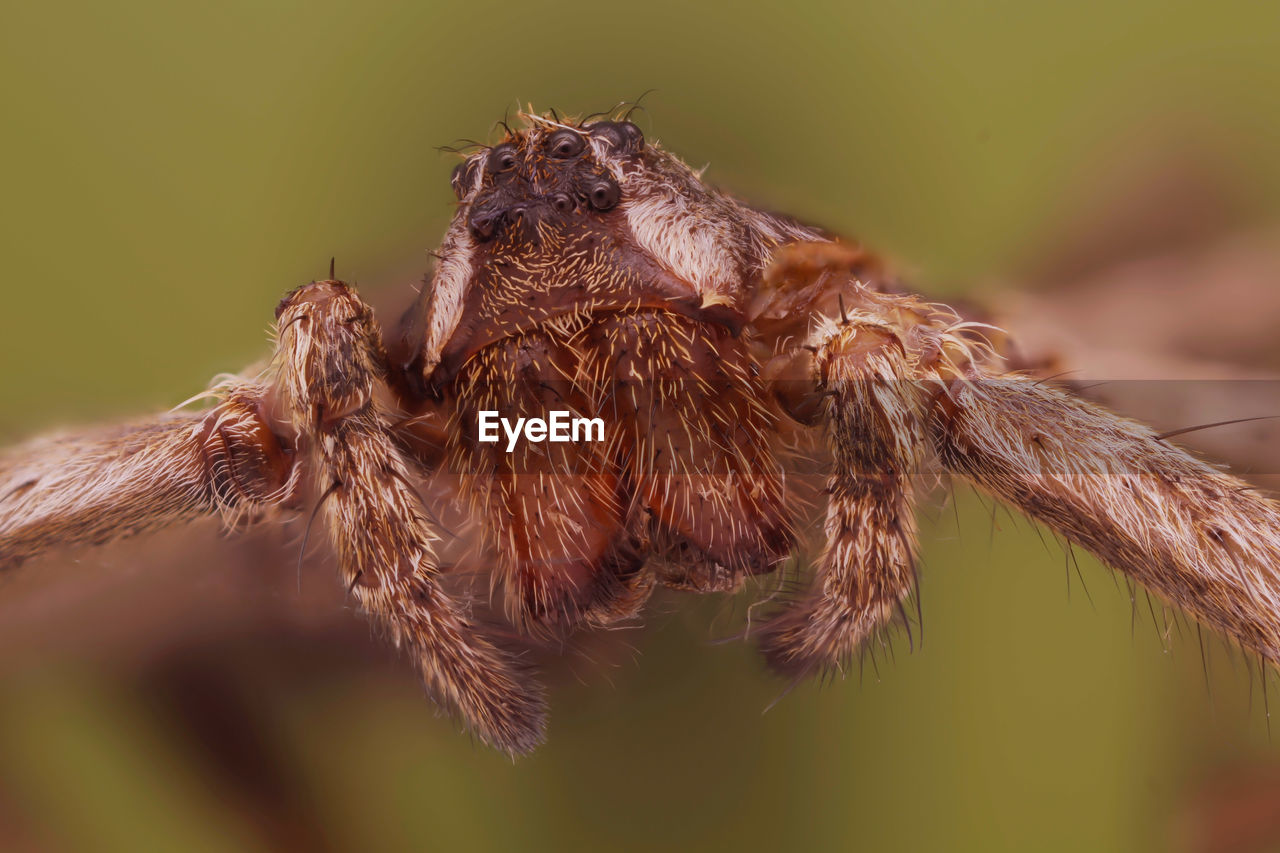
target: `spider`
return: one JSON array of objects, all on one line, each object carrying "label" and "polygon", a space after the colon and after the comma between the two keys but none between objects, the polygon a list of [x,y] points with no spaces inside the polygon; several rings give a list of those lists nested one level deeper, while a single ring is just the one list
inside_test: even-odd
[{"label": "spider", "polygon": [[[233,526],[315,499],[348,591],[368,617],[413,659],[432,695],[486,742],[513,755],[529,752],[545,739],[545,695],[508,641],[475,614],[476,596],[456,590],[445,554],[451,536],[423,485],[446,482],[469,526],[481,534],[475,561],[492,568],[490,590],[518,635],[555,639],[635,618],[658,585],[699,592],[730,592],[792,560],[811,564],[810,577],[749,629],[771,667],[793,678],[842,668],[870,639],[905,616],[916,582],[915,502],[921,479],[947,471],[1032,517],[1268,661],[1280,661],[1280,510],[1247,486],[1133,422],[1012,367],[1001,331],[912,294],[870,253],[819,228],[749,206],[706,182],[622,115],[573,120],[528,112],[500,143],[471,152],[451,176],[458,206],[426,286],[391,335],[385,335],[354,288],[331,277],[288,292],[276,309],[275,358],[261,373],[225,379],[208,391],[211,409],[180,410],[122,427],[35,441],[0,458],[0,567],[11,567],[55,546],[98,544],[211,515]],[[574,440],[553,441],[545,418],[558,412],[603,426]],[[480,421],[495,416],[519,425],[507,441],[484,441]]]}]

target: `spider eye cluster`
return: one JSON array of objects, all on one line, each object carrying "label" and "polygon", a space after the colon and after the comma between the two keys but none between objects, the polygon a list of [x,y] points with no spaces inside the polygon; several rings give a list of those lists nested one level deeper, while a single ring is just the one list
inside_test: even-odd
[{"label": "spider eye cluster", "polygon": [[[539,147],[545,156],[554,161],[576,161],[588,152],[588,138],[604,141],[609,152],[621,156],[633,156],[643,152],[645,144],[643,133],[633,122],[625,121],[597,121],[577,129],[566,128],[558,130],[546,137]],[[477,177],[481,171],[491,176],[505,176],[515,173],[519,165],[519,150],[516,142],[505,142],[489,150],[488,155],[473,157],[455,167],[451,177],[451,186],[458,200],[464,200],[477,185]],[[608,188],[603,180],[587,188],[585,196],[592,208],[600,211],[611,209],[619,202],[620,192],[615,184]]]},{"label": "spider eye cluster", "polygon": [[468,204],[462,213],[473,238],[483,243],[493,239],[509,227],[519,225],[527,235],[532,224],[554,220],[567,221],[573,218],[612,211],[623,201],[623,191],[616,173],[617,163],[635,159],[645,150],[644,134],[632,122],[605,120],[576,126],[542,125],[509,136],[505,141],[455,167],[451,181],[456,197]]}]

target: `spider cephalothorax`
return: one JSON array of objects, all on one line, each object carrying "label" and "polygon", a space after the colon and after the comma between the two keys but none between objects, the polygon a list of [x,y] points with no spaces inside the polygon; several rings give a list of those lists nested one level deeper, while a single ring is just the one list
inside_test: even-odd
[{"label": "spider cephalothorax", "polygon": [[645,138],[629,121],[600,121],[579,126],[530,115],[528,128],[468,158],[454,173],[453,184],[460,206],[441,248],[439,267],[411,322],[424,331],[413,339],[411,369],[440,380],[449,379],[456,366],[492,340],[535,327],[550,317],[652,308],[715,321],[737,331],[747,322],[747,294],[760,279],[778,245],[823,238],[820,232],[783,217],[757,211],[702,183],[696,172]]},{"label": "spider cephalothorax", "polygon": [[[485,633],[445,577],[437,509],[421,498],[450,483],[458,511],[480,535],[470,562],[487,564],[511,621],[528,635],[554,637],[636,616],[656,584],[697,591],[729,591],[815,546],[811,580],[753,631],[772,666],[792,677],[837,668],[901,612],[915,585],[914,489],[919,475],[946,469],[1034,517],[1268,660],[1280,661],[1280,513],[1275,504],[1140,426],[1004,366],[989,328],[906,293],[861,248],[784,217],[756,210],[712,187],[623,118],[581,123],[527,114],[524,127],[466,159],[452,176],[459,204],[429,282],[386,348],[372,313],[348,285],[331,279],[297,288],[278,306],[276,359],[261,377],[228,380],[212,390],[218,406],[92,434],[33,443],[0,459],[0,566],[16,564],[55,545],[96,543],[208,514],[237,522],[313,496],[324,515],[345,583],[361,606],[415,661],[433,693],[487,741],[512,753],[531,750],[544,736],[542,691],[509,651]],[[550,441],[545,418],[555,411],[601,428],[564,442]],[[489,415],[543,426],[494,442],[480,426]],[[807,489],[794,460],[819,473],[820,487]]]}]

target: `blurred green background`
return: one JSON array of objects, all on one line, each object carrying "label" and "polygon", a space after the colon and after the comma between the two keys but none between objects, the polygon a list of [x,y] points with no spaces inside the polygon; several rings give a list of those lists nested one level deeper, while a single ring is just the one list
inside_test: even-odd
[{"label": "blurred green background", "polygon": [[[1250,2],[902,3],[629,3],[241,2],[186,4],[125,1],[9,5],[0,37],[4,124],[0,334],[0,439],[173,405],[202,388],[210,376],[264,356],[271,311],[283,291],[325,273],[329,259],[376,298],[414,284],[451,213],[450,157],[435,150],[462,137],[486,139],[496,120],[526,102],[571,113],[604,110],[653,88],[636,119],[644,130],[741,195],[859,237],[901,261],[937,295],[1025,276],[1133,168],[1165,156],[1194,162],[1231,200],[1232,224],[1272,221],[1280,210],[1280,6]],[[1194,627],[1155,628],[1145,605],[1084,556],[1068,592],[1062,552],[1027,526],[961,492],[956,507],[924,522],[924,647],[841,683],[802,686],[762,715],[782,690],[745,646],[709,643],[732,628],[727,603],[664,597],[645,628],[626,637],[637,653],[555,689],[550,744],[515,765],[467,741],[422,698],[407,667],[365,665],[320,648],[309,676],[253,663],[279,649],[237,649],[237,676],[195,704],[255,720],[243,767],[269,755],[291,817],[274,828],[251,808],[257,782],[211,766],[157,703],[155,683],[67,653],[8,668],[0,692],[0,823],[7,848],[91,850],[333,848],[476,849],[1162,850],[1194,843],[1195,797],[1207,780],[1242,766],[1265,777],[1280,755],[1267,733],[1258,674],[1206,636],[1207,666]],[[22,633],[9,632],[10,658],[23,657]]]}]

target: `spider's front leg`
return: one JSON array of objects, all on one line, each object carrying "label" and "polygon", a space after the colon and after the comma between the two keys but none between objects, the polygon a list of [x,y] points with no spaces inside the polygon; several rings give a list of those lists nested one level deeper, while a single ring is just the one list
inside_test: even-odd
[{"label": "spider's front leg", "polygon": [[410,481],[407,465],[374,398],[375,383],[384,375],[385,358],[371,310],[343,282],[327,281],[305,285],[286,296],[278,309],[279,385],[295,429],[310,448],[330,534],[346,584],[370,618],[411,654],[432,694],[458,712],[483,740],[512,754],[529,752],[542,741],[546,718],[542,694],[510,656],[480,634],[462,607],[447,596],[440,584],[434,545],[438,538]]},{"label": "spider's front leg", "polygon": [[1280,664],[1280,507],[1244,482],[1198,460],[1151,429],[1052,387],[1021,376],[989,376],[981,375],[952,384],[934,405],[929,431],[942,463],[989,493],[1041,521],[1206,624],[1217,629],[1274,664]]},{"label": "spider's front leg", "polygon": [[0,569],[15,566],[54,547],[102,544],[210,515],[219,515],[228,525],[248,514],[285,502],[293,494],[298,472],[289,445],[274,432],[268,415],[270,387],[246,380],[233,380],[211,392],[222,401],[212,411],[171,413],[130,425],[36,441],[8,450],[0,460]]},{"label": "spider's front leg", "polygon": [[[926,446],[946,468],[1022,511],[1269,661],[1280,664],[1280,507],[1242,482],[1191,456],[1147,427],[1023,375],[1005,373],[987,342],[971,334],[971,327],[947,307],[854,287],[843,292],[853,306],[845,318],[820,320],[808,340],[814,356],[790,355],[823,396],[816,409],[827,427],[835,461],[828,511],[829,545],[820,564],[818,590],[766,627],[763,648],[775,666],[792,672],[835,663],[892,613],[891,607],[911,590],[909,484],[901,477],[916,468]],[[781,402],[799,418],[815,409],[813,399],[801,395]]]},{"label": "spider's front leg", "polygon": [[842,668],[860,645],[899,612],[913,588],[916,539],[912,478],[916,473],[927,435],[919,416],[926,390],[904,379],[912,374],[911,356],[892,330],[876,319],[859,315],[821,322],[801,350],[780,356],[771,373],[779,391],[801,389],[788,400],[793,414],[822,423],[828,434],[834,467],[827,484],[826,543],[818,562],[813,590],[768,622],[761,632],[761,649],[773,669],[799,677],[830,666]]}]

